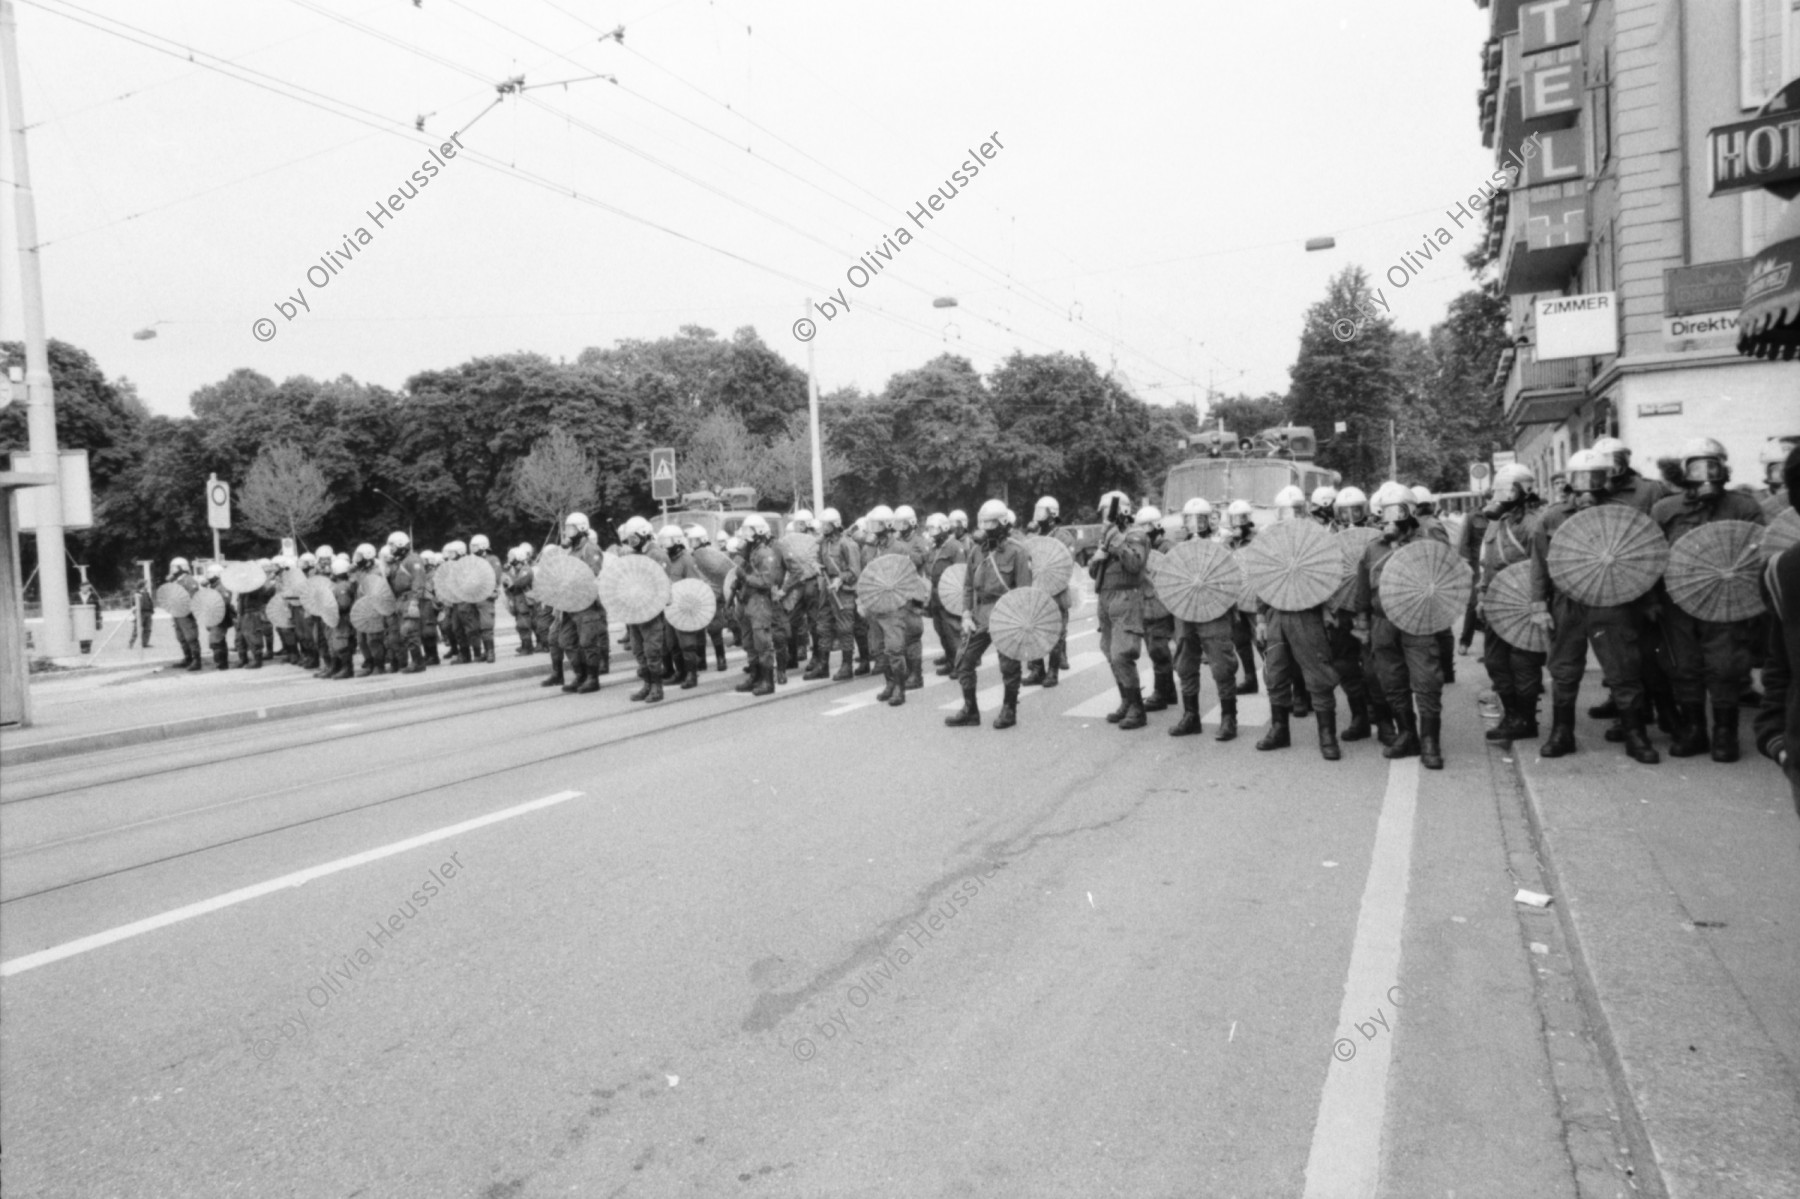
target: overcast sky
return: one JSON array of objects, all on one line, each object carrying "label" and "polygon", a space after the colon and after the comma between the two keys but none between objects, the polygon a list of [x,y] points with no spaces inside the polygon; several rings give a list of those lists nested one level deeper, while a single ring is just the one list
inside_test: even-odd
[{"label": "overcast sky", "polygon": [[[813,345],[822,390],[853,383],[868,390],[950,348],[987,372],[1014,350],[1084,352],[1153,402],[1194,403],[1206,390],[1285,390],[1305,311],[1340,267],[1357,262],[1378,278],[1494,170],[1478,134],[1475,99],[1487,15],[1470,0],[1274,0],[1102,5],[766,0],[16,0],[49,333],[89,350],[110,376],[130,376],[153,412],[185,414],[191,392],[236,368],[401,385],[413,372],[521,349],[572,360],[583,348],[705,325],[724,336],[747,324],[798,367],[808,355],[791,330],[805,300],[842,290],[851,310],[819,325]],[[1481,236],[1472,223],[1424,275],[1388,297],[1399,325],[1424,332],[1471,283],[1459,260]],[[455,132],[466,149],[380,225],[367,215]],[[905,215],[996,135],[997,154],[921,229]],[[864,288],[846,281],[846,270],[903,226],[914,236]],[[9,206],[0,338],[21,336]],[[361,227],[370,235],[320,288],[305,273]],[[495,105],[497,82],[522,74],[528,85],[612,75],[528,91]],[[1336,250],[1306,254],[1305,239],[1335,235]],[[623,23],[623,45],[600,35]]]}]

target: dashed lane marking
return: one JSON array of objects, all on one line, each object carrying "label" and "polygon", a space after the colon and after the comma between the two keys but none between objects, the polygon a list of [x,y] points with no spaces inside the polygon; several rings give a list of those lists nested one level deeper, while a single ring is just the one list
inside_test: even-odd
[{"label": "dashed lane marking", "polygon": [[[1060,672],[1060,679],[1065,679],[1105,663],[1105,656],[1096,651],[1074,655],[1070,660],[1070,669]],[[977,694],[977,706],[983,709],[998,707],[1004,695],[1004,684],[1000,683],[981,690]],[[1020,700],[1034,696],[1048,693],[1041,687],[1020,688]],[[941,711],[956,711],[961,709],[963,701],[959,698],[939,706]],[[1048,694],[1056,694],[1052,689]]]}]

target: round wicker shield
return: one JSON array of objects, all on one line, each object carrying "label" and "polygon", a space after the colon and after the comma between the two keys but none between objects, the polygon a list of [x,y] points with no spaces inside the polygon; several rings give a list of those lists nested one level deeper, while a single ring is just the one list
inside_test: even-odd
[{"label": "round wicker shield", "polygon": [[1335,538],[1311,520],[1287,520],[1265,528],[1245,550],[1240,565],[1257,596],[1272,607],[1284,611],[1302,611],[1325,603],[1343,580],[1343,552]]},{"label": "round wicker shield", "polygon": [[1061,611],[1054,596],[1035,587],[1021,587],[1008,592],[995,604],[989,618],[988,630],[997,651],[1017,660],[1028,661],[1044,657],[1056,644],[1061,632]]},{"label": "round wicker shield", "polygon": [[382,618],[398,610],[398,602],[386,578],[372,571],[365,574],[358,580],[356,588],[357,602],[368,598],[373,608]]},{"label": "round wicker shield", "polygon": [[436,593],[441,601],[451,603],[477,603],[494,596],[497,583],[491,564],[482,558],[470,555],[445,562],[437,571],[435,577]]},{"label": "round wicker shield", "polygon": [[923,599],[928,593],[924,581],[906,554],[886,554],[867,563],[857,582],[857,610],[865,616],[886,614],[899,610],[911,599]]},{"label": "round wicker shield", "polygon": [[187,590],[178,583],[168,582],[160,586],[155,593],[155,601],[157,606],[170,613],[173,618],[180,618],[189,615],[192,610],[191,598]]},{"label": "round wicker shield", "polygon": [[941,573],[937,586],[936,594],[945,611],[953,617],[960,617],[967,611],[964,601],[964,590],[967,579],[967,566],[963,563],[952,563]]},{"label": "round wicker shield", "polygon": [[308,614],[320,620],[328,627],[335,627],[339,620],[340,613],[334,589],[330,581],[323,577],[311,578],[301,600]]},{"label": "round wicker shield", "polygon": [[1650,590],[1662,574],[1668,559],[1669,545],[1663,533],[1651,519],[1635,509],[1619,504],[1606,504],[1576,513],[1553,533],[1546,562],[1556,586],[1580,602],[1591,606],[1617,606],[1635,600]]},{"label": "round wicker shield", "polygon": [[352,626],[359,633],[369,635],[381,634],[385,629],[385,617],[373,596],[363,596],[354,601],[349,614]]},{"label": "round wicker shield", "polygon": [[599,596],[598,580],[585,563],[569,554],[541,561],[535,567],[531,594],[532,598],[560,612],[579,612],[591,607]]},{"label": "round wicker shield", "polygon": [[598,577],[600,598],[609,615],[628,624],[647,623],[663,613],[671,598],[671,586],[666,571],[651,558],[642,554],[624,553],[609,561]]},{"label": "round wicker shield", "polygon": [[1521,561],[1508,566],[1498,572],[1486,593],[1483,609],[1487,621],[1492,630],[1508,644],[1524,651],[1535,653],[1547,653],[1551,645],[1550,631],[1531,622],[1531,576],[1532,564],[1528,561]]},{"label": "round wicker shield", "polygon": [[1759,545],[1763,529],[1747,521],[1726,520],[1706,523],[1677,539],[1672,546],[1664,579],[1671,599],[1686,612],[1698,619],[1722,623],[1747,619],[1765,611],[1758,582],[1763,561]]},{"label": "round wicker shield", "polygon": [[1763,535],[1761,542],[1761,552],[1765,559],[1771,559],[1796,544],[1800,544],[1800,510],[1789,508],[1773,519]]},{"label": "round wicker shield", "polygon": [[692,551],[695,563],[709,580],[715,584],[722,584],[735,565],[729,555],[714,547],[704,546]]},{"label": "round wicker shield", "polygon": [[227,590],[235,594],[254,591],[262,587],[267,581],[268,577],[265,571],[253,562],[243,562],[235,561],[224,564],[222,575],[222,583]]},{"label": "round wicker shield", "polygon": [[224,597],[217,590],[203,587],[191,596],[192,614],[201,628],[211,629],[221,624],[225,618],[227,609]]},{"label": "round wicker shield", "polygon": [[686,578],[672,584],[670,601],[664,613],[669,624],[678,631],[686,633],[698,632],[707,628],[711,623],[717,608],[717,602],[710,584],[698,579]]},{"label": "round wicker shield", "polygon": [[1067,587],[1075,566],[1073,557],[1066,545],[1055,537],[1039,535],[1025,537],[1025,544],[1030,554],[1032,573],[1032,586],[1052,596],[1061,594]]},{"label": "round wicker shield", "polygon": [[1244,570],[1244,560],[1240,551],[1231,551],[1238,566],[1244,583],[1237,602],[1237,609],[1242,613],[1253,616],[1258,612],[1258,601],[1255,589]]},{"label": "round wicker shield", "polygon": [[1471,588],[1471,569],[1450,545],[1434,540],[1418,540],[1399,549],[1386,559],[1379,582],[1380,599],[1388,620],[1404,632],[1428,636],[1450,628],[1465,610]]},{"label": "round wicker shield", "polygon": [[267,605],[266,611],[271,627],[278,630],[290,630],[294,627],[291,608],[285,598],[278,596]]},{"label": "round wicker shield", "polygon": [[310,577],[298,568],[288,568],[280,574],[280,594],[284,598],[299,602],[304,593]]},{"label": "round wicker shield", "polygon": [[1151,555],[1149,561],[1158,597],[1171,614],[1184,621],[1203,622],[1218,619],[1237,603],[1243,592],[1244,582],[1240,566],[1232,553],[1217,542],[1193,539],[1180,542],[1166,553]]},{"label": "round wicker shield", "polygon": [[805,574],[810,576],[817,573],[820,565],[819,556],[819,541],[814,535],[801,532],[791,532],[780,538],[778,543],[791,563]]}]

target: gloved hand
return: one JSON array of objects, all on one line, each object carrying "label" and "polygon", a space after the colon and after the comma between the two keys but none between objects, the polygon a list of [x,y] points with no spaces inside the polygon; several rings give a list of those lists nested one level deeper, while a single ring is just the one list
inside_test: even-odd
[{"label": "gloved hand", "polygon": [[1255,621],[1253,640],[1257,649],[1266,651],[1267,639],[1267,627],[1264,620],[1259,618]]},{"label": "gloved hand", "polygon": [[971,613],[965,612],[961,618],[961,625],[962,631],[965,637],[974,635],[975,630],[975,623]]},{"label": "gloved hand", "polygon": [[1529,619],[1532,624],[1550,634],[1554,634],[1554,620],[1545,603],[1535,603],[1531,605]]},{"label": "gloved hand", "polygon": [[1352,634],[1361,645],[1368,645],[1370,638],[1370,626],[1364,618],[1357,618],[1352,624]]}]

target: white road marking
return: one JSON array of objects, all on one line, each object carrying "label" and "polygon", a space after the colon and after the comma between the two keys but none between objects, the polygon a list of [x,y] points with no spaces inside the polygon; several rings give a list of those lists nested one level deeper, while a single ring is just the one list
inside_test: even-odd
[{"label": "white road marking", "polygon": [[[1409,758],[1391,762],[1336,1029],[1339,1041],[1324,1051],[1329,1063],[1305,1174],[1305,1199],[1367,1199],[1377,1194],[1388,1075],[1394,1038],[1392,1028],[1374,1028],[1373,1013],[1395,1014],[1397,1006],[1389,996],[1398,986],[1402,939],[1419,778],[1419,759]],[[1337,1050],[1347,1040],[1352,1058],[1340,1059]],[[1361,1033],[1359,1023],[1376,1030],[1372,1036]]]},{"label": "white road marking", "polygon": [[[1105,716],[1117,708],[1120,701],[1116,686],[1109,688],[1063,712],[1063,716],[1087,719]],[[1140,659],[1138,664],[1140,687],[1145,692],[1152,690],[1154,683],[1153,674],[1146,660]]]},{"label": "white road marking", "polygon": [[[873,706],[877,703],[875,696],[881,693],[878,689],[863,692],[838,701],[838,705],[825,711],[823,715],[830,717],[840,716],[850,712]],[[950,677],[927,674],[924,678],[924,688],[928,689],[951,682]],[[915,688],[909,695],[914,694],[920,689]]]},{"label": "white road marking", "polygon": [[40,951],[0,963],[0,977],[10,976],[285,889],[301,886],[313,880],[577,798],[585,793],[565,790],[552,795],[289,874]]},{"label": "white road marking", "polygon": [[[1074,655],[1070,660],[1070,669],[1060,672],[1059,681],[1105,663],[1105,656],[1095,651]],[[1000,683],[977,692],[977,706],[984,709],[998,706],[1004,696],[1004,684]],[[939,711],[959,711],[963,703],[960,698],[939,706]],[[1044,688],[1035,686],[1028,688],[1021,688],[1020,699],[1044,693]]]}]

